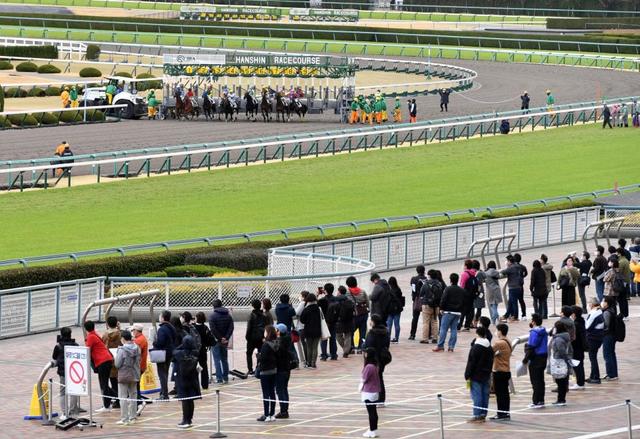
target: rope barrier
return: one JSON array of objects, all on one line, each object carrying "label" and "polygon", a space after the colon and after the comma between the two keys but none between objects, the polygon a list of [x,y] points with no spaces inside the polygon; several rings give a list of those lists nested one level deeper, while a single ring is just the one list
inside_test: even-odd
[{"label": "rope barrier", "polygon": [[538,416],[559,416],[588,413],[610,409],[627,405],[624,403],[619,403],[603,407],[598,407],[589,409],[572,411],[564,411],[555,413],[545,413],[537,411],[529,411],[534,409],[525,408],[517,410],[504,411],[491,408],[479,407],[472,404],[463,403],[445,398],[440,398],[444,401],[460,406],[500,413],[512,414],[515,413],[523,415]]},{"label": "rope barrier", "polygon": [[497,101],[484,101],[475,99],[468,96],[465,92],[455,91],[453,92],[457,95],[458,95],[463,98],[473,102],[484,104],[501,104],[510,102],[518,100],[521,96],[518,96],[514,98],[510,98],[505,100]]}]

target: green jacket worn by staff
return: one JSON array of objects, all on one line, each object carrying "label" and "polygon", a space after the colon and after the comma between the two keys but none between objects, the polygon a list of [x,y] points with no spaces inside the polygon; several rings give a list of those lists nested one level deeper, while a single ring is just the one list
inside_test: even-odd
[{"label": "green jacket worn by staff", "polygon": [[116,88],[114,84],[109,84],[106,88],[105,93],[113,95],[116,93]]},{"label": "green jacket worn by staff", "polygon": [[549,91],[547,91],[547,97],[546,102],[548,106],[552,105],[555,103],[555,99],[551,92]]},{"label": "green jacket worn by staff", "polygon": [[159,104],[158,103],[153,90],[149,92],[147,96],[148,107],[155,107]]},{"label": "green jacket worn by staff", "polygon": [[401,109],[401,103],[399,98],[396,98],[394,109],[395,110]]},{"label": "green jacket worn by staff", "polygon": [[353,100],[355,101],[352,101],[351,108],[352,111],[358,111],[358,110],[360,107],[357,101]]},{"label": "green jacket worn by staff", "polygon": [[364,110],[366,114],[370,114],[372,111],[372,109],[369,103],[365,101],[363,105],[363,110]]},{"label": "green jacket worn by staff", "polygon": [[381,112],[382,110],[382,105],[381,100],[377,100],[374,104],[374,111],[377,112]]},{"label": "green jacket worn by staff", "polygon": [[74,101],[78,100],[78,92],[76,87],[75,86],[71,88],[70,94],[70,98],[73,102]]},{"label": "green jacket worn by staff", "polygon": [[385,100],[383,96],[380,101],[381,109],[381,111],[386,111],[387,109],[386,101]]}]

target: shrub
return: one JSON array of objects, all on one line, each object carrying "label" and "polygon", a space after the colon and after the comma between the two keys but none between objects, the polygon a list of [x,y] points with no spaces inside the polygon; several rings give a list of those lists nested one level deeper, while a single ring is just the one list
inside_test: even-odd
[{"label": "shrub", "polygon": [[53,65],[49,64],[45,64],[38,67],[37,72],[41,74],[56,74],[61,73],[61,70],[57,67]]},{"label": "shrub", "polygon": [[11,70],[15,67],[8,61],[4,60],[0,60],[0,70]]},{"label": "shrub", "polygon": [[11,128],[12,125],[10,121],[4,116],[0,116],[0,127],[7,128]]},{"label": "shrub", "polygon": [[27,90],[20,88],[14,87],[12,87],[5,90],[4,91],[5,96],[9,98],[23,98],[28,96],[28,94]]},{"label": "shrub", "polygon": [[154,272],[145,273],[139,276],[142,277],[167,277],[167,273],[163,271],[152,271]]},{"label": "shrub", "polygon": [[33,87],[30,91],[29,89],[28,96],[31,97],[42,97],[46,96],[46,91],[43,89],[39,87]]},{"label": "shrub", "polygon": [[91,67],[86,67],[82,69],[81,69],[79,73],[79,76],[84,78],[101,77],[103,73],[99,70],[95,68]]},{"label": "shrub", "polygon": [[39,67],[35,64],[31,62],[22,62],[16,66],[16,71],[23,72],[37,72],[38,68]]},{"label": "shrub", "polygon": [[35,126],[39,125],[35,117],[29,114],[18,114],[16,115],[12,115],[6,116],[13,125],[24,127]]},{"label": "shrub", "polygon": [[83,121],[83,116],[81,112],[67,111],[60,113],[60,114],[59,118],[60,122],[69,123],[79,122]]},{"label": "shrub", "polygon": [[7,56],[33,58],[37,58],[58,59],[58,51],[56,47],[51,45],[46,45],[44,46],[0,46],[0,55]]},{"label": "shrub", "polygon": [[86,120],[89,121],[103,121],[105,120],[105,116],[103,112],[99,110],[91,110],[87,111],[87,116]]},{"label": "shrub", "polygon": [[232,251],[222,252],[216,251],[206,252],[206,251],[186,256],[183,264],[190,265],[202,265],[209,266],[230,267],[242,271],[248,271],[265,268],[268,264],[268,259],[266,251],[260,248],[247,248],[240,251]]},{"label": "shrub", "polygon": [[59,120],[57,116],[50,113],[44,112],[42,113],[34,113],[33,115],[36,119],[41,125],[57,125]]},{"label": "shrub", "polygon": [[56,86],[50,86],[45,90],[46,96],[59,96],[61,93],[61,88]]},{"label": "shrub", "polygon": [[205,265],[182,265],[178,266],[166,267],[164,270],[168,277],[210,277],[218,273],[228,272],[230,269],[215,266]]},{"label": "shrub", "polygon": [[123,71],[119,72],[117,72],[112,76],[118,76],[122,77],[133,78],[133,76],[131,73]]},{"label": "shrub", "polygon": [[101,52],[101,50],[99,46],[92,44],[91,44],[87,46],[86,51],[86,59],[91,61],[95,61],[98,60]]},{"label": "shrub", "polygon": [[[154,80],[156,81],[148,81],[140,82],[136,84],[136,89],[139,91],[143,91],[151,89],[162,89],[162,81]],[[136,79],[143,79],[156,77],[149,73],[142,73],[137,75]]]}]

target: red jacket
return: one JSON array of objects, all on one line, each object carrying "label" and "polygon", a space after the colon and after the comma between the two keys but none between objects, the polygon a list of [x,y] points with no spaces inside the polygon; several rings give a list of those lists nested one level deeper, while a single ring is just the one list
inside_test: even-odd
[{"label": "red jacket", "polygon": [[113,361],[113,357],[100,337],[95,330],[88,333],[86,338],[85,345],[90,348],[91,359],[95,368],[99,367],[102,364],[109,361]]}]

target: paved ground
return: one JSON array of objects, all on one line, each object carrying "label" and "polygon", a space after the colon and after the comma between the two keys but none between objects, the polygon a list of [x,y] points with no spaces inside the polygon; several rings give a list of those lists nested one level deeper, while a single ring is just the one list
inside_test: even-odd
[{"label": "paved ground", "polygon": [[[531,391],[527,376],[516,380],[517,394],[512,396],[513,421],[508,423],[467,424],[470,400],[462,377],[472,335],[468,333],[461,333],[455,353],[433,353],[430,346],[407,341],[409,314],[403,312],[401,342],[392,346],[394,360],[385,373],[388,398],[387,408],[379,409],[381,438],[440,438],[436,394],[443,393],[446,437],[459,439],[489,437],[498,439],[515,437],[528,438],[574,438],[590,432],[608,430],[626,425],[626,407],[617,406],[602,410],[596,409],[622,403],[627,397],[640,403],[640,370],[635,366],[640,340],[635,336],[640,329],[640,301],[636,298],[631,304],[632,318],[627,327],[627,341],[617,347],[621,381],[588,387],[585,391],[569,393],[569,406],[561,409],[550,408],[533,412],[527,409]],[[281,438],[358,438],[366,429],[366,414],[357,392],[361,361],[357,356],[335,362],[319,363],[319,369],[294,371],[290,385],[292,419],[266,425],[255,422],[261,411],[259,384],[256,380],[236,381],[221,388],[222,430],[233,438],[254,438],[260,435]],[[3,356],[0,362],[0,393],[3,397],[4,428],[0,433],[0,438],[104,438],[108,437],[169,438],[178,434],[175,426],[180,420],[180,407],[175,403],[150,405],[135,426],[117,428],[118,412],[96,417],[105,427],[101,430],[57,432],[51,427],[43,427],[36,421],[23,421],[22,416],[26,414],[33,384],[39,372],[48,359],[55,339],[54,333],[0,341]],[[207,438],[215,429],[215,394],[209,392],[196,404],[195,427],[185,434],[194,438]],[[232,367],[245,370],[242,336],[235,338],[236,347],[232,359]],[[576,244],[544,249],[555,264],[570,250],[579,249]],[[527,334],[527,321],[510,325],[512,337]],[[395,273],[406,294],[411,270]],[[445,274],[460,271],[461,261],[439,266]],[[541,250],[522,252],[528,267]],[[552,403],[551,381],[548,377],[547,401]],[[619,433],[598,437],[627,438],[627,434]],[[638,424],[640,411],[633,408],[632,419]],[[239,323],[235,333],[242,335],[245,324]],[[518,347],[513,358],[522,359],[522,349]],[[495,409],[495,401],[492,397],[490,407]],[[96,394],[98,380],[93,380]],[[81,404],[87,408],[88,403],[85,399]]]},{"label": "paved ground", "polygon": [[[238,122],[230,123],[195,121],[124,121],[116,124],[13,130],[3,132],[0,148],[0,160],[26,159],[51,156],[53,149],[62,140],[68,140],[76,154],[215,141],[237,139],[249,139],[272,135],[300,132],[312,132],[347,127],[338,123],[335,114],[308,115],[308,120],[302,121],[293,118],[290,124]],[[591,100],[602,97],[616,97],[637,94],[638,73],[596,69],[536,65],[444,60],[433,60],[475,69],[479,75],[474,88],[470,91],[452,96],[449,111],[445,116],[455,116],[516,109],[520,106],[519,95],[527,89],[532,97],[531,106],[543,106],[545,89],[552,89],[558,104]],[[437,97],[431,95],[417,98],[419,120],[439,118],[443,116],[439,109]]]}]

